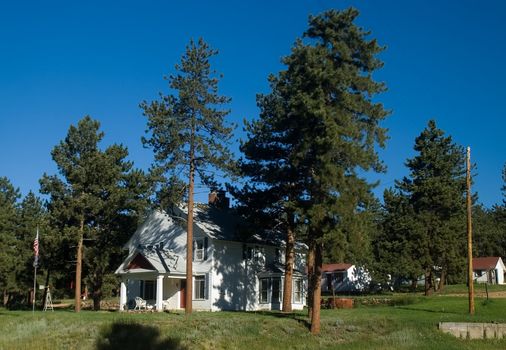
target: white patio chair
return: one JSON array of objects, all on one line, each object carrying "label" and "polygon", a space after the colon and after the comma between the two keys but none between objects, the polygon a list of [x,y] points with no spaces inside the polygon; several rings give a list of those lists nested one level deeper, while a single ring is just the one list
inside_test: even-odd
[{"label": "white patio chair", "polygon": [[143,309],[141,308],[147,309],[147,304],[146,300],[145,300],[140,297],[135,297],[135,305],[136,303],[134,310],[138,309],[139,310]]}]

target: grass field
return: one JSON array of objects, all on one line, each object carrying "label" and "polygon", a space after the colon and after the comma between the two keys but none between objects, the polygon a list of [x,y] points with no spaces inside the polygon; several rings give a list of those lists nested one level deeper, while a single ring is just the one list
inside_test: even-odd
[{"label": "grass field", "polygon": [[287,315],[275,312],[256,313],[234,312],[197,312],[188,319],[183,314],[169,313],[140,313],[98,312],[86,311],[76,314],[71,311],[40,312],[0,310],[0,349],[217,349],[439,349],[506,349],[506,340],[461,340],[442,333],[436,328],[439,321],[506,322],[506,299],[476,300],[476,314],[473,318],[467,315],[467,299],[463,297],[443,296],[424,297],[422,296],[393,296],[391,305],[362,306],[346,310],[322,310],[322,335],[312,337],[308,332],[306,315],[302,313]]}]

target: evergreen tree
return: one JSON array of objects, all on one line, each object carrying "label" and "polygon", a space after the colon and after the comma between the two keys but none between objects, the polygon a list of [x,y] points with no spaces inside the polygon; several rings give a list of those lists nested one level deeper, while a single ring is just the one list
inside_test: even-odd
[{"label": "evergreen tree", "polygon": [[296,151],[295,163],[304,179],[306,191],[301,204],[308,225],[309,245],[314,253],[314,263],[312,283],[313,291],[312,320],[311,331],[319,334],[320,327],[319,318],[321,270],[324,247],[351,213],[356,213],[369,202],[372,185],[358,174],[358,169],[382,171],[383,167],[375,150],[375,146],[384,146],[386,130],[378,126],[388,113],[381,104],[372,101],[373,96],[386,90],[384,84],[373,81],[372,73],[383,65],[376,56],[383,50],[374,39],[368,40],[369,33],[353,23],[359,12],[353,8],[343,11],[328,11],[319,16],[310,18],[309,27],[305,34],[310,44],[298,42],[287,62],[288,70],[284,80],[293,92],[289,101],[290,109],[297,121],[302,141]]},{"label": "evergreen tree", "polygon": [[255,180],[275,189],[285,210],[293,208],[299,222],[304,224],[308,239],[309,250],[308,255],[312,305],[312,320],[311,331],[315,334],[320,332],[320,285],[324,246],[335,240],[337,232],[355,234],[354,229],[344,230],[346,220],[367,207],[371,200],[370,192],[372,185],[358,175],[358,170],[384,170],[375,150],[376,145],[383,146],[385,139],[385,129],[378,126],[388,113],[381,104],[372,101],[373,96],[385,90],[384,84],[372,80],[372,73],[383,65],[376,55],[383,51],[374,39],[368,40],[369,33],[353,23],[359,12],[353,8],[343,11],[329,11],[309,19],[309,28],[304,34],[305,39],[296,41],[291,54],[283,60],[287,68],[271,78],[271,94],[258,98],[262,112],[259,120],[248,126],[250,140],[243,149],[256,168],[249,174],[262,171]]},{"label": "evergreen tree", "polygon": [[494,205],[490,210],[481,206],[475,206],[473,214],[473,233],[476,243],[474,247],[476,251],[477,256],[497,256],[506,257],[506,166],[505,164],[502,174],[502,178],[505,184],[502,186],[503,198],[502,203]]},{"label": "evergreen tree", "polygon": [[18,201],[20,197],[19,189],[14,187],[8,178],[4,177],[0,177],[0,287],[3,293],[3,306],[10,304],[14,292],[18,292],[19,290],[16,278],[18,274],[19,266],[22,263],[17,250],[19,244],[18,239],[19,209],[19,205]]},{"label": "evergreen tree", "polygon": [[52,156],[58,168],[61,177],[44,175],[41,181],[41,192],[50,195],[49,207],[55,224],[63,234],[62,240],[74,245],[77,243],[77,258],[75,287],[76,311],[80,310],[81,286],[81,261],[84,237],[92,242],[86,249],[86,265],[88,273],[87,280],[91,283],[95,310],[99,310],[104,275],[111,272],[121,259],[121,248],[136,227],[138,218],[144,214],[150,187],[146,177],[142,171],[133,169],[133,163],[125,160],[128,155],[127,149],[120,145],[109,146],[103,151],[98,147],[105,133],[99,131],[100,123],[87,116],[76,125],[70,127],[66,138],[52,150]]},{"label": "evergreen tree", "polygon": [[375,261],[375,276],[377,280],[383,283],[394,283],[394,287],[397,287],[397,283],[405,279],[412,281],[412,287],[416,290],[416,284],[419,276],[423,274],[423,269],[421,263],[421,256],[423,252],[417,244],[420,238],[417,234],[419,231],[414,229],[417,225],[413,208],[409,200],[409,197],[399,191],[389,189],[384,192],[384,216],[382,222],[381,229],[373,241]]},{"label": "evergreen tree", "polygon": [[473,256],[481,257],[488,256],[499,256],[506,257],[506,228],[505,224],[501,219],[501,210],[500,206],[495,206],[491,209],[488,209],[480,205],[473,206],[473,238],[474,242],[473,247]]},{"label": "evergreen tree", "polygon": [[[218,53],[210,47],[200,38],[196,44],[192,39],[187,47],[180,64],[176,65],[177,74],[168,78],[170,88],[174,90],[174,94],[165,96],[161,95],[160,100],[149,103],[142,101],[141,106],[148,120],[146,134],[142,139],[143,145],[153,149],[155,158],[152,170],[158,181],[158,202],[163,206],[175,201],[181,200],[182,195],[186,194],[188,215],[187,221],[186,312],[189,316],[192,311],[192,266],[193,244],[193,215],[195,178],[199,179],[206,185],[212,187],[216,186],[215,177],[216,172],[223,175],[231,171],[232,157],[228,144],[232,136],[232,127],[227,124],[225,119],[230,111],[219,109],[231,99],[218,95],[218,80],[215,72],[211,68],[209,60]],[[182,185],[186,179],[187,187]]]},{"label": "evergreen tree", "polygon": [[443,131],[437,128],[435,121],[431,120],[425,130],[416,138],[414,149],[418,154],[413,158],[407,160],[406,164],[410,171],[410,176],[396,183],[396,188],[402,195],[407,197],[415,220],[408,229],[412,231],[409,244],[415,244],[415,249],[418,253],[417,259],[425,273],[426,285],[425,291],[428,295],[435,286],[434,281],[436,272],[440,277],[440,287],[444,286],[447,274],[456,273],[464,265],[465,239],[465,191],[466,187],[465,174],[465,161],[463,148],[453,143],[451,137],[445,136]]},{"label": "evergreen tree", "polygon": [[38,229],[39,236],[38,282],[46,287],[43,294],[37,297],[44,303],[46,299],[47,288],[51,283],[53,273],[58,272],[64,275],[70,273],[66,267],[65,261],[69,260],[66,256],[62,242],[62,238],[57,229],[53,228],[50,224],[50,215],[42,200],[30,191],[23,200],[20,207],[20,228],[24,251],[28,253],[26,258],[24,258],[26,269],[25,276],[20,276],[19,280],[26,280],[28,287],[33,283],[31,276],[33,272],[33,263],[34,259],[33,254],[33,241]]}]

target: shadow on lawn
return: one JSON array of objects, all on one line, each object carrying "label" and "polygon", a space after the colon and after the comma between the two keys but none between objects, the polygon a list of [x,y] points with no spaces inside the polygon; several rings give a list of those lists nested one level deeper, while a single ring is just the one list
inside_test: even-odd
[{"label": "shadow on lawn", "polygon": [[96,342],[95,346],[97,350],[112,350],[116,349],[129,350],[139,349],[154,350],[170,349],[173,350],[184,350],[188,348],[180,344],[180,340],[176,338],[161,338],[159,329],[155,327],[135,323],[119,321],[106,326],[102,329]]},{"label": "shadow on lawn", "polygon": [[449,314],[460,315],[465,314],[461,312],[449,311],[444,309],[433,309],[419,308],[400,306],[395,307],[398,309],[413,311],[417,311],[433,313],[440,313]]},{"label": "shadow on lawn", "polygon": [[285,318],[285,319],[289,318],[294,320],[301,324],[309,330],[311,329],[311,323],[306,319],[299,313],[287,313],[272,311],[257,311],[254,313],[265,316],[269,316],[279,318]]}]

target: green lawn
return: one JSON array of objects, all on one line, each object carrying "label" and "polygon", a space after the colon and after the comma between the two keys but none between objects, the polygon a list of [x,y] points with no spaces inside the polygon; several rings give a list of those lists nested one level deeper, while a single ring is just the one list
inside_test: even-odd
[{"label": "green lawn", "polygon": [[210,313],[204,312],[196,313],[188,320],[183,314],[151,313],[134,314],[130,313],[82,311],[79,315],[70,311],[40,312],[0,310],[0,349],[249,349],[428,349],[491,349],[506,348],[506,340],[461,340],[439,332],[436,325],[441,321],[506,322],[506,299],[495,299],[485,303],[480,299],[476,299],[476,315],[472,317],[467,316],[467,299],[462,297],[438,296],[426,298],[416,296],[396,301],[397,306],[378,305],[374,306],[363,306],[347,310],[322,310],[322,335],[312,337],[307,330],[307,319],[303,313],[284,315],[276,312],[266,313],[224,312]]}]

